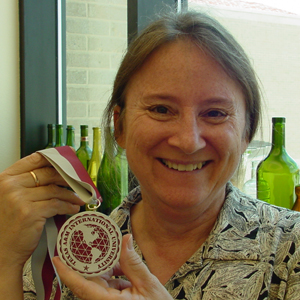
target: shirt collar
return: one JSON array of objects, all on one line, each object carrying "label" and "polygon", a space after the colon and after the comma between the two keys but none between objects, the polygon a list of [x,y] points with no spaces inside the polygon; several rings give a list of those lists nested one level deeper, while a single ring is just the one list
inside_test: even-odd
[{"label": "shirt collar", "polygon": [[259,239],[259,218],[255,204],[255,200],[247,196],[242,193],[229,182],[226,187],[226,196],[225,200],[214,227],[205,243],[203,245],[203,259],[228,260],[260,260],[261,254]]}]

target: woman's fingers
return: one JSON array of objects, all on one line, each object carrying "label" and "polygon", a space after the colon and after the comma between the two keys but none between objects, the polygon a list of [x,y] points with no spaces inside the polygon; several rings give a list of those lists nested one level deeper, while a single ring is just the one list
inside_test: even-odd
[{"label": "woman's fingers", "polygon": [[2,210],[2,214],[0,220],[0,240],[2,241],[0,249],[0,258],[7,257],[4,262],[7,266],[22,265],[28,259],[38,244],[46,219],[56,215],[73,214],[77,213],[84,202],[72,191],[66,188],[67,184],[59,174],[42,155],[35,153],[20,160],[0,174],[0,199]]},{"label": "woman's fingers", "polygon": [[36,187],[45,185],[54,184],[62,186],[68,186],[68,185],[58,172],[52,167],[42,167],[44,168],[35,169],[27,173],[24,173],[18,176],[22,178],[23,180],[24,187]]},{"label": "woman's fingers", "polygon": [[100,276],[95,277],[87,278],[87,280],[92,281],[105,288],[109,288],[114,289],[121,291],[127,288],[131,288],[132,286],[130,282],[126,280],[120,279],[105,279],[107,278]]},{"label": "woman's fingers", "polygon": [[120,260],[120,264],[125,275],[132,282],[128,282],[118,279],[111,279],[108,274],[96,278],[86,279],[62,263],[58,257],[52,259],[62,281],[70,288],[77,297],[84,300],[125,300],[129,299],[152,300],[172,300],[172,298],[156,277],[150,273],[148,269],[143,263],[138,255],[132,247],[132,239],[131,235],[125,235],[123,239],[121,256]]},{"label": "woman's fingers", "polygon": [[136,294],[141,295],[143,299],[149,299],[158,300],[162,299],[167,300],[172,298],[165,288],[153,274],[149,270],[135,251],[133,247],[132,236],[128,234],[123,237],[122,250],[120,261],[120,265],[124,274],[130,281]]},{"label": "woman's fingers", "polygon": [[90,280],[87,280],[83,277],[72,270],[63,263],[58,257],[54,257],[52,260],[59,275],[61,280],[68,286],[77,297],[83,300],[102,299],[113,299],[111,298],[107,298],[108,292],[106,288],[99,284]]},{"label": "woman's fingers", "polygon": [[[132,299],[131,292],[130,294],[131,283],[127,281],[119,279],[112,279],[108,280],[104,279],[100,276],[86,279],[72,270],[68,267],[61,261],[59,257],[55,257],[52,259],[60,278],[77,297],[83,300],[102,300]],[[127,290],[125,289],[130,288]]]},{"label": "woman's fingers", "polygon": [[3,181],[5,180],[5,185],[13,187],[21,187],[30,188],[47,185],[52,184],[63,186],[67,186],[67,183],[65,181],[53,167],[42,167],[44,168],[35,169],[31,171],[16,175],[10,175],[6,174],[6,176],[0,176],[0,180]]},{"label": "woman's fingers", "polygon": [[13,186],[26,187],[34,187],[52,184],[63,186],[68,186],[64,179],[60,175],[42,155],[38,153],[35,153],[23,158],[5,170],[0,174],[0,183],[5,180],[5,184],[2,186],[8,186],[15,187]]},{"label": "woman's fingers", "polygon": [[9,175],[11,176],[25,173],[37,169],[42,168],[47,166],[51,166],[51,165],[46,158],[44,158],[41,154],[37,153],[33,153],[33,154],[27,156],[19,160],[4,171],[3,174]]},{"label": "woman's fingers", "polygon": [[21,207],[34,205],[35,202],[52,200],[55,199],[81,206],[85,203],[72,191],[63,187],[58,186],[54,184],[50,184],[50,185],[31,188],[19,188],[15,186],[10,188],[8,187],[2,189],[2,194],[5,199],[6,205],[9,207],[21,206]]}]

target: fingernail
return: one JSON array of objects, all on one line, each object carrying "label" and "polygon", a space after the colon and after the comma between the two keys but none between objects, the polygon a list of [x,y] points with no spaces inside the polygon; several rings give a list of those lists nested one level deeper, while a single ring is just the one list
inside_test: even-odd
[{"label": "fingernail", "polygon": [[133,250],[134,249],[133,246],[133,238],[131,234],[129,240],[128,238],[127,246],[128,250]]}]

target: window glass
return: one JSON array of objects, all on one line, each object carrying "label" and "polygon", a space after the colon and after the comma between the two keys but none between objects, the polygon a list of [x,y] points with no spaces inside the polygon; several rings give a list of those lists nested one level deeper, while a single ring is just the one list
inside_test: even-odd
[{"label": "window glass", "polygon": [[[263,121],[261,131],[254,139],[268,143],[271,143],[271,120],[273,116],[281,116],[286,117],[286,148],[291,157],[300,163],[300,140],[298,136],[300,124],[298,111],[300,108],[300,86],[299,82],[300,74],[300,11],[298,1],[276,1],[272,0],[268,2],[262,0],[264,3],[242,1],[226,0],[189,0],[189,8],[192,9],[205,11],[219,20],[235,37],[245,50],[251,60],[260,80],[263,93],[264,105]],[[259,152],[255,151],[256,159],[260,160],[269,151],[270,147],[261,147]],[[248,161],[245,181],[250,176],[251,162],[253,158],[250,154]]]}]

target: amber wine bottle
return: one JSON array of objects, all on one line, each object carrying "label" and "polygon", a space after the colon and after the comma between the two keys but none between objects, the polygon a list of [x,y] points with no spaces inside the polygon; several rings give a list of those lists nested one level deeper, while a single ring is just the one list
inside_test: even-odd
[{"label": "amber wine bottle", "polygon": [[48,133],[48,142],[45,148],[51,148],[55,147],[56,143],[55,138],[56,140],[55,133],[55,124],[49,124],[47,125]]},{"label": "amber wine bottle", "polygon": [[73,147],[75,150],[75,129],[72,125],[68,125],[67,128],[67,132],[66,145],[69,146]]},{"label": "amber wine bottle", "polygon": [[62,124],[56,124],[56,145],[55,145],[56,147],[65,146],[64,139],[63,129],[64,129]]},{"label": "amber wine bottle", "polygon": [[299,211],[300,213],[300,185],[298,185],[295,187],[296,199],[296,200],[292,209],[296,211]]},{"label": "amber wine bottle", "polygon": [[299,168],[297,164],[288,154],[285,147],[285,118],[281,117],[274,117],[272,120],[272,145],[269,155],[258,165],[257,172],[257,198],[266,201],[271,204],[291,209],[293,208],[295,201],[295,188],[299,183]]},{"label": "amber wine bottle", "polygon": [[76,154],[77,156],[84,166],[86,170],[88,170],[90,159],[91,161],[92,151],[92,150],[89,145],[88,134],[88,125],[82,125],[80,126],[81,130],[81,136],[80,147],[77,149]]},{"label": "amber wine bottle", "polygon": [[125,153],[125,150],[119,147],[116,148],[108,137],[105,137],[105,148],[103,156],[98,173],[97,182],[97,187],[102,197],[103,201],[101,205],[99,210],[103,213],[109,215],[113,209],[117,207],[128,193],[128,165]]}]

